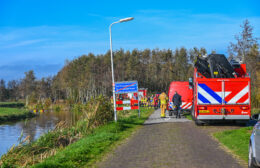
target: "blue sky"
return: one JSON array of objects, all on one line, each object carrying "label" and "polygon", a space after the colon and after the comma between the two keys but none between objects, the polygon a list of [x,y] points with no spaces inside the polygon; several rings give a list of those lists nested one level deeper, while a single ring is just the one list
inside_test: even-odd
[{"label": "blue sky", "polygon": [[66,59],[71,60],[84,54],[91,52],[97,54],[102,54],[109,50],[109,33],[108,28],[109,24],[119,19],[131,16],[135,18],[133,21],[114,25],[112,29],[113,35],[113,50],[121,48],[126,50],[151,48],[170,49],[174,49],[183,46],[187,48],[198,47],[205,47],[208,51],[215,50],[219,53],[226,53],[229,42],[234,41],[234,35],[241,31],[239,25],[247,18],[253,26],[255,36],[260,37],[260,12],[259,8],[260,4],[260,0],[227,0],[205,1],[199,0],[179,1],[156,1],[152,0],[146,1],[135,0],[127,1],[112,1],[77,0],[73,1],[65,0],[0,0],[0,77],[7,80],[23,78],[24,72],[33,69],[38,78],[45,76],[56,74],[62,67]]}]

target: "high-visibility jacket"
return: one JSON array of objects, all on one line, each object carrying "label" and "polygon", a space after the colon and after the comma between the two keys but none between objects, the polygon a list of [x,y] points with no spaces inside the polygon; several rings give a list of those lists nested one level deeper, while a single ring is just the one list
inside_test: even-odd
[{"label": "high-visibility jacket", "polygon": [[144,103],[148,100],[147,99],[145,96],[143,99]]},{"label": "high-visibility jacket", "polygon": [[145,100],[144,96],[141,100],[141,101],[144,105],[145,102]]},{"label": "high-visibility jacket", "polygon": [[168,97],[167,96],[164,92],[159,96],[159,97],[161,104],[167,104]]}]

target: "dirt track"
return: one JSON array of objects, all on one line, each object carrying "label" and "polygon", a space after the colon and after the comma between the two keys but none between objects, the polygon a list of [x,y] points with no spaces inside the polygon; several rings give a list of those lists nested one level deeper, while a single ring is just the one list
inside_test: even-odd
[{"label": "dirt track", "polygon": [[[127,141],[116,149],[113,154],[110,154],[106,160],[99,164],[99,167],[106,168],[153,168],[184,168],[188,167],[195,168],[230,168],[232,167],[237,168],[242,167],[235,159],[220,148],[218,143],[209,136],[209,129],[195,126],[193,122],[185,119],[178,120],[174,119],[159,119],[159,111],[157,110],[149,119],[143,127],[139,130]],[[226,129],[224,126],[222,129]]]}]

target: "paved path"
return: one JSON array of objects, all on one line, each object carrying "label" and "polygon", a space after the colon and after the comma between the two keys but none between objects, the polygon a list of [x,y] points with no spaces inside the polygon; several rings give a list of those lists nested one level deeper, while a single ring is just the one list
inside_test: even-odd
[{"label": "paved path", "polygon": [[212,140],[206,131],[194,125],[194,123],[186,119],[176,119],[172,118],[160,119],[159,116],[160,111],[156,110],[154,114],[146,121],[144,126],[139,130],[125,143],[116,148],[113,154],[110,154],[107,159],[98,165],[98,167],[105,168],[239,168],[241,167],[234,158],[221,149],[216,141]]},{"label": "paved path", "polygon": [[147,121],[145,121],[145,125],[150,124],[166,123],[175,122],[190,122],[192,121],[185,118],[180,118],[182,119],[178,118],[177,120],[175,116],[171,116],[170,118],[166,112],[166,118],[161,118],[160,115],[160,109],[157,110],[151,115]]}]

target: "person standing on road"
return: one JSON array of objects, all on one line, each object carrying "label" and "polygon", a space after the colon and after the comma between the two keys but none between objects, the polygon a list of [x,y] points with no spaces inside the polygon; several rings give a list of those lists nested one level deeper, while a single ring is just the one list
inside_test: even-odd
[{"label": "person standing on road", "polygon": [[176,118],[181,118],[180,115],[180,106],[182,103],[181,97],[177,92],[176,90],[175,93],[172,99],[173,103],[174,107],[175,105],[175,110],[177,111],[176,116]]},{"label": "person standing on road", "polygon": [[154,97],[154,109],[157,109],[158,99],[156,95]]},{"label": "person standing on road", "polygon": [[144,107],[144,97],[142,95],[141,99],[141,103],[140,106],[143,107]]},{"label": "person standing on road", "polygon": [[165,92],[164,92],[162,93],[161,93],[159,97],[161,106],[160,109],[161,107],[161,117],[165,117],[165,112],[168,98]]},{"label": "person standing on road", "polygon": [[154,99],[153,94],[150,99],[150,105],[152,109],[153,107],[153,106],[154,100],[153,102]]},{"label": "person standing on road", "polygon": [[158,104],[157,103],[157,108],[160,108],[160,102],[159,98],[160,94],[157,94]]},{"label": "person standing on road", "polygon": [[150,96],[148,96],[147,99],[147,105],[149,109],[150,107]]}]

